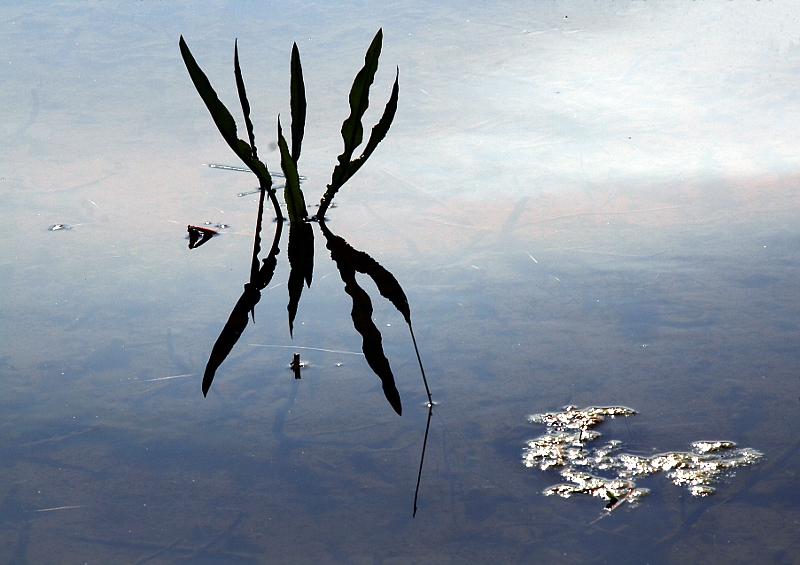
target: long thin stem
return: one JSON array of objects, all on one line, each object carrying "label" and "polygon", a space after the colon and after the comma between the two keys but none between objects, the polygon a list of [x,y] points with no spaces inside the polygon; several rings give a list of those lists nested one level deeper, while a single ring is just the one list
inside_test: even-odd
[{"label": "long thin stem", "polygon": [[428,404],[429,409],[421,457],[417,481],[415,490],[414,507],[412,518],[415,517],[417,510],[417,503],[419,488],[421,480],[421,475],[423,467],[426,448],[433,408],[433,404],[432,402]]},{"label": "long thin stem", "polygon": [[266,193],[269,193],[271,200],[276,211],[277,219],[279,223],[283,223],[283,217],[280,210],[280,207],[275,196],[275,191],[271,186],[267,187],[262,183],[260,188],[259,203],[255,234],[250,276],[250,283],[255,284],[260,269],[259,256],[261,249],[261,235],[263,220],[264,199]]},{"label": "long thin stem", "polygon": [[261,187],[262,191],[266,190],[270,197],[275,212],[276,218],[280,223],[285,219],[282,213],[280,206],[276,196],[276,191],[271,185],[268,187]]},{"label": "long thin stem", "polygon": [[408,323],[413,343],[420,368],[426,390],[429,405],[433,406],[433,403],[426,377],[421,359],[413,331],[410,321]]},{"label": "long thin stem", "polygon": [[[253,125],[250,116],[250,107],[239,63],[238,52],[238,39],[235,43],[234,60],[234,72],[237,86],[237,90],[242,108],[249,140],[250,144],[250,157],[249,162],[244,159],[249,168],[254,172],[259,179],[260,188],[262,192],[259,204],[259,211],[258,222],[256,230],[256,248],[260,240],[260,224],[263,211],[263,200],[265,191],[269,193],[278,218],[282,218],[279,205],[269,175],[265,181],[257,170],[258,157]],[[253,260],[253,266],[251,270],[251,283],[258,270],[258,262],[257,255],[261,248],[254,249]]]},{"label": "long thin stem", "polygon": [[258,211],[255,231],[253,252],[252,257],[250,277],[250,284],[255,284],[259,271],[260,266],[258,257],[261,250],[261,236],[264,201],[266,191],[262,185],[260,192]]}]

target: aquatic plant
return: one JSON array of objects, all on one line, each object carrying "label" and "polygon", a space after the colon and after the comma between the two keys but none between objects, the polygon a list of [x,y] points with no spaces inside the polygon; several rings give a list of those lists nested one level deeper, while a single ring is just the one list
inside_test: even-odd
[{"label": "aquatic plant", "polygon": [[[390,97],[361,154],[352,158],[365,137],[362,119],[369,106],[369,92],[377,71],[382,43],[382,30],[379,29],[366,52],[364,65],[354,79],[349,95],[350,114],[340,127],[344,146],[314,217],[309,217],[297,167],[301,153],[307,106],[301,61],[296,43],[292,47],[290,79],[291,149],[284,135],[279,115],[277,121],[277,143],[280,151],[282,175],[285,179],[284,196],[289,223],[288,257],[290,268],[288,283],[289,302],[287,306],[290,337],[304,285],[311,287],[314,264],[314,237],[311,222],[317,223],[353,305],[351,315],[355,330],[362,336],[362,351],[369,366],[380,379],[385,397],[397,414],[402,415],[402,405],[389,362],[383,351],[381,333],[372,321],[372,304],[369,295],[356,281],[356,272],[372,278],[379,291],[401,314],[408,325],[428,399],[428,417],[414,501],[414,515],[417,510],[417,500],[433,403],[412,327],[408,300],[397,279],[385,268],[366,253],[353,248],[343,238],[332,233],[325,223],[325,215],[338,191],[363,165],[387,134],[397,109],[399,72],[398,67]],[[270,283],[275,271],[284,218],[268,168],[258,157],[253,124],[250,118],[250,107],[239,63],[237,40],[234,51],[234,73],[249,142],[239,138],[236,122],[197,63],[182,35],[179,42],[182,56],[192,81],[225,141],[259,181],[259,203],[249,280],[212,349],[203,377],[202,392],[206,396],[216,373],[244,331],[261,297],[261,291]],[[259,262],[264,202],[266,194],[270,198],[277,220],[273,242],[267,257]],[[190,249],[199,247],[217,232],[189,225]],[[295,354],[292,365],[296,379],[300,377],[299,355]]]},{"label": "aquatic plant", "polygon": [[[363,165],[385,137],[396,113],[399,90],[399,68],[396,74],[390,97],[379,120],[372,129],[364,149],[358,157],[353,156],[364,140],[363,117],[369,106],[369,92],[377,71],[382,43],[382,30],[378,30],[366,53],[364,66],[356,75],[349,93],[350,114],[343,122],[341,131],[344,147],[314,216],[309,217],[298,171],[304,133],[307,106],[301,60],[296,43],[292,47],[290,80],[291,148],[284,135],[279,115],[277,122],[277,143],[280,151],[282,172],[285,179],[284,196],[289,223],[288,257],[290,268],[288,283],[289,301],[287,306],[290,336],[304,286],[311,287],[314,264],[314,234],[310,222],[317,222],[353,304],[351,315],[354,327],[362,337],[362,350],[369,366],[381,380],[385,396],[399,416],[402,412],[402,405],[389,362],[383,351],[381,334],[371,319],[372,309],[371,299],[356,280],[356,273],[365,274],[375,282],[381,295],[391,302],[401,314],[409,327],[430,406],[432,401],[412,327],[408,300],[396,278],[365,252],[354,249],[342,238],[333,234],[325,224],[325,215],[338,191]],[[234,51],[234,73],[249,142],[239,138],[236,122],[197,63],[182,35],[179,42],[183,59],[195,86],[225,141],[259,181],[260,194],[251,268],[250,279],[215,344],[205,370],[202,388],[205,397],[216,372],[242,334],[264,289],[274,275],[284,219],[268,167],[258,158],[253,124],[250,118],[250,107],[239,63],[237,41]],[[269,255],[260,266],[259,259],[264,199],[267,194],[270,198],[277,218],[276,232]],[[190,248],[199,246],[213,235],[190,225]]]}]

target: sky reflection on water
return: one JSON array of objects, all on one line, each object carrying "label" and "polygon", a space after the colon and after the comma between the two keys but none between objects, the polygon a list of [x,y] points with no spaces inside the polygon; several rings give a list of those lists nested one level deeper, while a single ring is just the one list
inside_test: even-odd
[{"label": "sky reflection on water", "polygon": [[[560,3],[333,5],[156,2],[48,4],[6,3],[0,9],[2,32],[0,199],[5,223],[0,260],[2,423],[0,466],[0,562],[151,563],[411,562],[676,563],[790,563],[798,560],[798,347],[798,79],[798,8],[789,3]],[[201,369],[248,275],[257,196],[237,197],[255,186],[254,177],[201,165],[235,162],[189,81],[176,44],[182,33],[222,98],[233,106],[232,53],[236,36],[263,158],[277,170],[278,153],[268,151],[277,112],[288,114],[289,52],[297,40],[303,59],[309,110],[301,173],[308,202],[317,201],[340,149],[347,91],[373,33],[382,25],[385,39],[374,94],[378,113],[400,67],[400,105],[388,138],[337,198],[330,228],[389,268],[406,290],[436,407],[416,520],[410,515],[427,408],[407,328],[392,306],[376,300],[374,314],[406,408],[401,419],[389,409],[374,375],[358,355],[360,339],[349,323],[350,304],[326,250],[318,244],[314,281],[298,311],[293,342],[287,334],[285,283],[266,287],[251,325],[218,373],[207,400],[200,391]],[[525,421],[530,414],[557,411],[565,405],[630,405],[646,416],[602,432],[647,456],[712,437],[764,452],[765,461],[718,484],[716,495],[697,501],[656,476],[641,479],[652,494],[636,509],[621,508],[596,525],[597,501],[542,496],[559,478],[523,467],[522,447],[539,433]],[[231,226],[200,249],[186,249],[186,224]],[[308,365],[298,382],[288,368],[292,350],[297,345]],[[273,281],[286,281],[285,258]]]}]

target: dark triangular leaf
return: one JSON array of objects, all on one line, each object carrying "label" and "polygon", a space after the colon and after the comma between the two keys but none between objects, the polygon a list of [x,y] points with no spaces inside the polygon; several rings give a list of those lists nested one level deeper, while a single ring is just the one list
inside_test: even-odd
[{"label": "dark triangular leaf", "polygon": [[250,119],[250,106],[248,101],[239,63],[238,52],[238,39],[235,44],[234,69],[237,89],[241,104],[248,134],[251,150],[251,158],[257,156],[257,150],[255,144],[253,124]]},{"label": "dark triangular leaf", "polygon": [[369,296],[358,284],[355,277],[356,270],[349,260],[353,256],[348,250],[349,246],[340,238],[334,236],[326,230],[327,247],[331,252],[331,257],[336,263],[342,280],[345,284],[345,292],[354,300],[351,315],[355,329],[362,337],[362,350],[370,367],[382,381],[382,388],[387,399],[398,415],[402,415],[402,407],[389,362],[383,351],[382,344],[382,336],[372,320],[372,305]]},{"label": "dark triangular leaf", "polygon": [[237,302],[213,348],[205,371],[202,388],[205,396],[209,390],[217,369],[225,360],[247,326],[248,322],[248,313],[252,313],[261,296],[260,291],[264,289],[270,282],[274,273],[277,261],[276,257],[280,252],[279,247],[282,231],[280,222],[278,222],[272,246],[268,257],[263,260],[263,265],[255,277],[251,277],[250,283],[245,284],[244,291],[240,298]]},{"label": "dark triangular leaf", "polygon": [[288,282],[289,298],[288,308],[290,335],[293,335],[293,324],[302,292],[304,281],[310,287],[313,274],[314,247],[313,230],[310,224],[302,222],[298,224],[290,224],[289,233],[288,254],[290,266],[290,273]]},{"label": "dark triangular leaf", "polygon": [[214,378],[217,369],[227,357],[245,329],[248,323],[248,315],[260,300],[261,294],[258,289],[248,283],[245,287],[243,293],[237,302],[213,348],[205,370],[202,386],[203,395],[206,396]]},{"label": "dark triangular leaf", "polygon": [[291,60],[291,71],[290,92],[292,144],[291,156],[295,163],[299,161],[306,117],[306,100],[302,69],[299,53],[296,43],[293,46]]},{"label": "dark triangular leaf", "polygon": [[290,153],[285,139],[283,135],[279,117],[278,117],[278,142],[281,155],[281,166],[285,179],[284,195],[291,224],[301,223],[308,215],[302,191],[299,185],[299,180],[296,165]]}]

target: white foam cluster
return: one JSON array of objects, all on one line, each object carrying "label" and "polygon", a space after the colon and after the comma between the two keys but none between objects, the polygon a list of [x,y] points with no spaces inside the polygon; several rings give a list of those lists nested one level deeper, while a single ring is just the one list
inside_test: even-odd
[{"label": "white foam cluster", "polygon": [[[690,451],[664,453],[646,457],[622,453],[623,442],[613,440],[599,447],[588,447],[589,443],[600,437],[600,433],[590,429],[609,417],[636,415],[636,411],[623,407],[591,407],[580,410],[568,405],[563,412],[530,415],[529,422],[547,425],[548,429],[546,434],[528,442],[523,451],[523,465],[542,469],[561,468],[560,474],[567,482],[549,487],[544,491],[544,495],[558,495],[566,498],[576,494],[586,494],[610,501],[606,507],[609,511],[625,501],[635,505],[649,490],[636,487],[634,479],[664,471],[675,485],[687,488],[693,496],[708,496],[714,492],[713,485],[719,481],[723,474],[737,467],[753,465],[761,461],[764,455],[752,448],[739,448],[731,441],[699,441],[692,443]],[[614,475],[608,478],[596,474]]]}]

